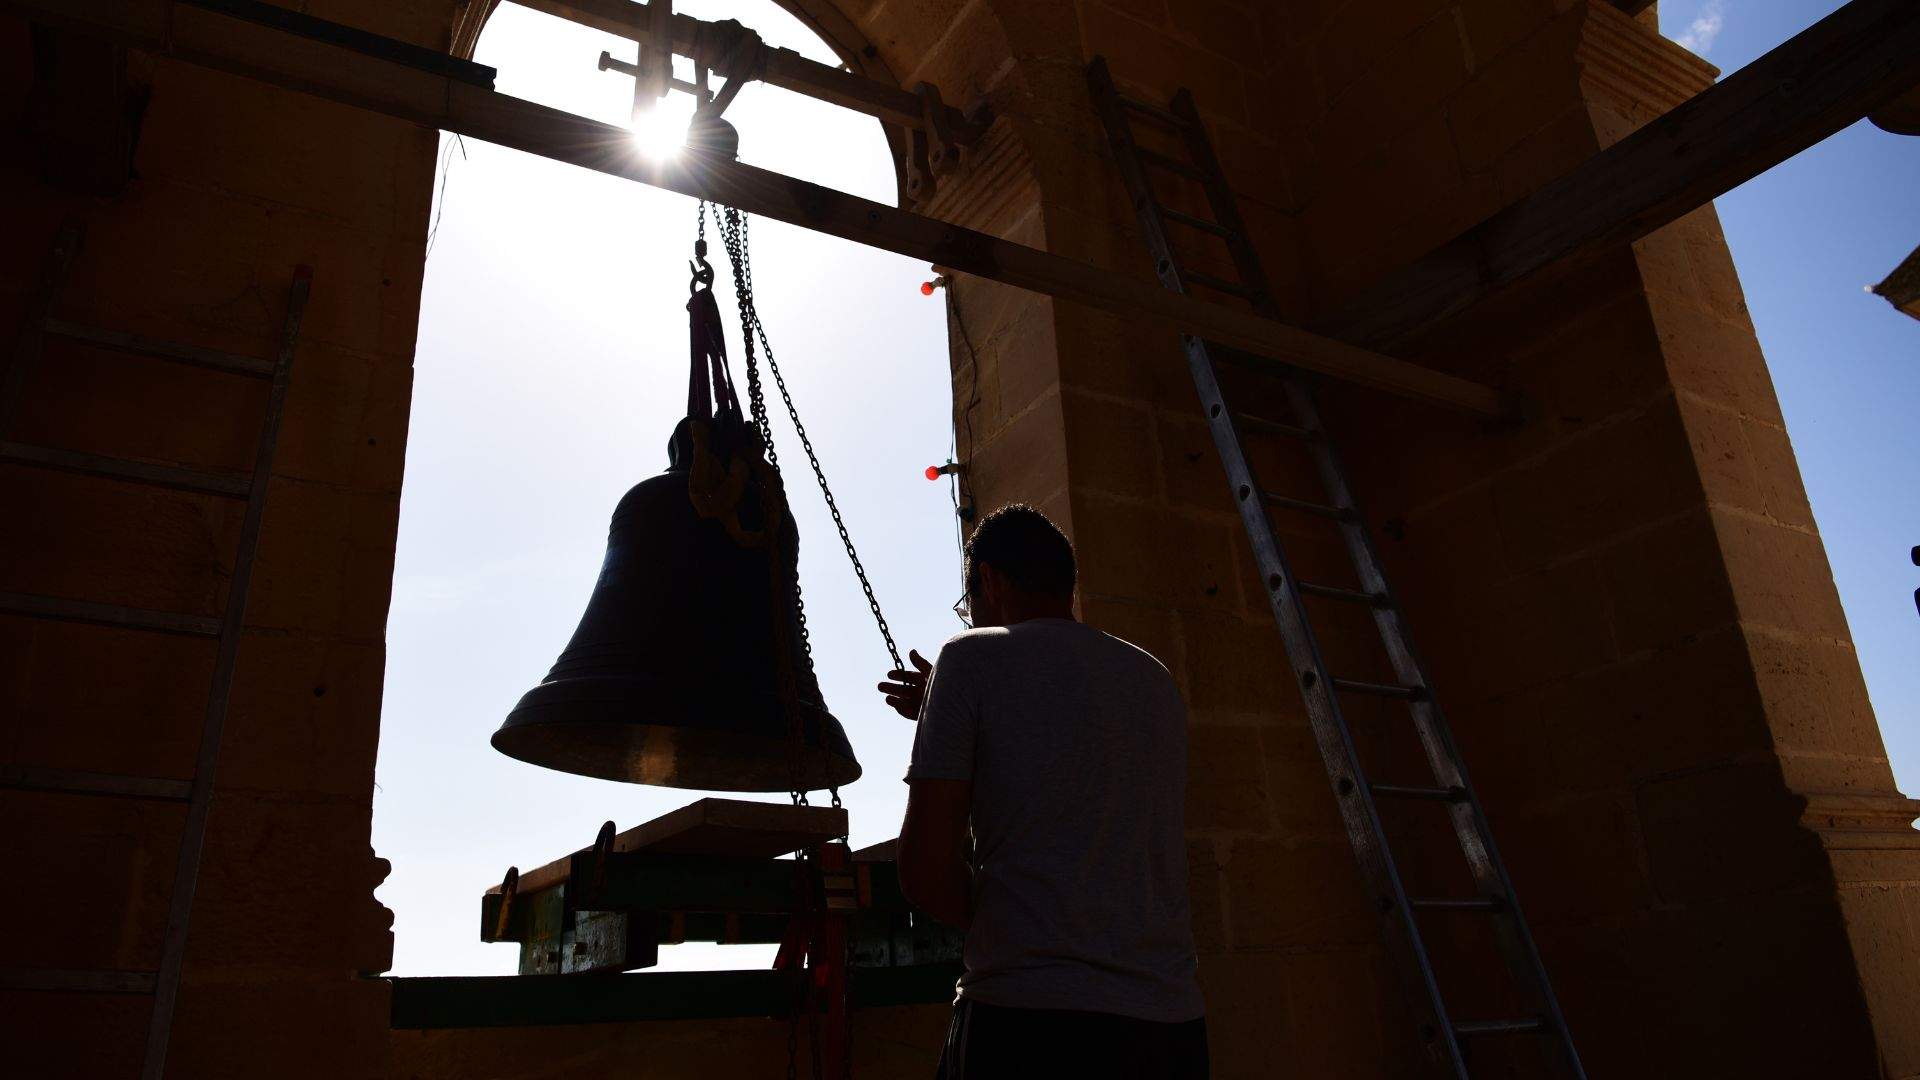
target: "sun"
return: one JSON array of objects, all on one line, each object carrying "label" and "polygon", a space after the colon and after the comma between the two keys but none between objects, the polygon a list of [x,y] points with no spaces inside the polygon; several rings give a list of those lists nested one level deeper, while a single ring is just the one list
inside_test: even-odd
[{"label": "sun", "polygon": [[691,115],[689,110],[675,108],[665,102],[644,110],[635,116],[631,129],[634,146],[644,156],[658,160],[667,160],[675,157],[685,148]]}]

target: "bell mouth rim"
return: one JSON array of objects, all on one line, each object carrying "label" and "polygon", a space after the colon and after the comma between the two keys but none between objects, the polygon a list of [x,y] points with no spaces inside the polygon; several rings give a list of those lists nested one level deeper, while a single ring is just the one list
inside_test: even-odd
[{"label": "bell mouth rim", "polygon": [[567,773],[612,781],[683,789],[740,792],[812,791],[847,786],[863,776],[863,769],[855,758],[818,745],[802,748],[796,784],[795,772],[786,755],[790,752],[785,739],[744,733],[700,730],[677,725],[527,718],[502,726],[489,740],[494,749],[516,760]]}]

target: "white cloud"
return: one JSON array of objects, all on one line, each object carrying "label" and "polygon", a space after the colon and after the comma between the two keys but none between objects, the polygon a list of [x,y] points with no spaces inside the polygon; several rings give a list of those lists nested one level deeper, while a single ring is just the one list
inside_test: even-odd
[{"label": "white cloud", "polygon": [[1673,38],[1677,43],[1704,58],[1708,53],[1724,26],[1725,18],[1722,0],[1707,0],[1697,16],[1693,19],[1684,32]]}]

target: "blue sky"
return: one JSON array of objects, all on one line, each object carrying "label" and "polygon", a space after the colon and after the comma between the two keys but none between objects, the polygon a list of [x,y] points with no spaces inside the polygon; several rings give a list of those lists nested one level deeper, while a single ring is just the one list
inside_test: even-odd
[{"label": "blue sky", "polygon": [[[394,595],[374,820],[374,847],[395,866],[379,897],[396,913],[398,975],[510,973],[516,949],[476,941],[478,895],[513,863],[525,868],[587,844],[605,818],[626,828],[683,804],[695,794],[574,777],[505,759],[486,742],[515,700],[542,677],[574,627],[598,569],[609,512],[627,487],[665,467],[664,442],[684,406],[686,273],[695,205],[685,198],[480,143],[444,141],[444,184],[423,299]],[[1901,413],[1920,398],[1920,325],[1864,292],[1920,240],[1920,139],[1898,139],[1861,124],[1719,200],[1721,214],[1773,373],[1894,763],[1908,791],[1920,787],[1920,742],[1910,706],[1920,688],[1920,627],[1909,595],[1920,579],[1905,553],[1920,537],[1920,510],[1907,472],[1920,457],[1920,435]],[[940,300],[919,296],[925,265],[764,220],[753,227],[760,311],[899,641],[929,652],[957,629],[958,560],[947,490],[920,475],[950,447],[946,336]],[[888,661],[797,449],[787,452],[788,486],[802,535],[801,568],[823,690],[865,763],[867,777],[845,790],[857,846],[894,836],[904,803],[903,773],[911,731],[870,690]],[[730,110],[749,162],[885,202],[894,200],[894,174],[876,121],[753,83]],[[500,90],[615,123],[626,118],[631,82],[594,64],[601,49],[630,60],[632,44],[506,4],[491,23],[476,58],[500,68]],[[1666,3],[1666,29],[1729,72],[1837,6],[1780,0]],[[704,19],[738,17],[776,45],[833,60],[802,26],[765,0],[679,0],[678,9]],[[663,951],[663,967],[763,966],[771,950],[687,945]],[[722,310],[732,322],[728,277],[721,269]],[[781,446],[796,445],[778,416]]]},{"label": "blue sky", "polygon": [[[1920,398],[1920,325],[1863,288],[1879,281],[1920,242],[1920,138],[1892,136],[1863,121],[1719,198],[1717,206],[1785,417],[1897,779],[1909,794],[1920,788],[1920,725],[1915,724],[1915,702],[1920,699],[1920,622],[1912,597],[1920,576],[1908,553],[1920,540],[1920,498],[1915,498],[1920,435],[1912,410]],[[1841,6],[1834,0],[1667,0],[1661,4],[1663,32],[1688,44],[1728,75]]]}]

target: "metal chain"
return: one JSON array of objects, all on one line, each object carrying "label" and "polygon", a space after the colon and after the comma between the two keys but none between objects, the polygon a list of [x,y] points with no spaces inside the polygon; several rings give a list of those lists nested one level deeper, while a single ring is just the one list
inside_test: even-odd
[{"label": "metal chain", "polygon": [[[740,303],[744,345],[750,374],[754,369],[754,351],[749,337],[756,340],[807,458],[844,549],[858,580],[889,655],[897,669],[904,667],[899,651],[820,462],[776,359],[754,302],[752,272],[748,250],[748,215],[727,207],[723,229],[735,276],[736,296]],[[768,439],[771,459],[771,429],[762,431]]]}]

